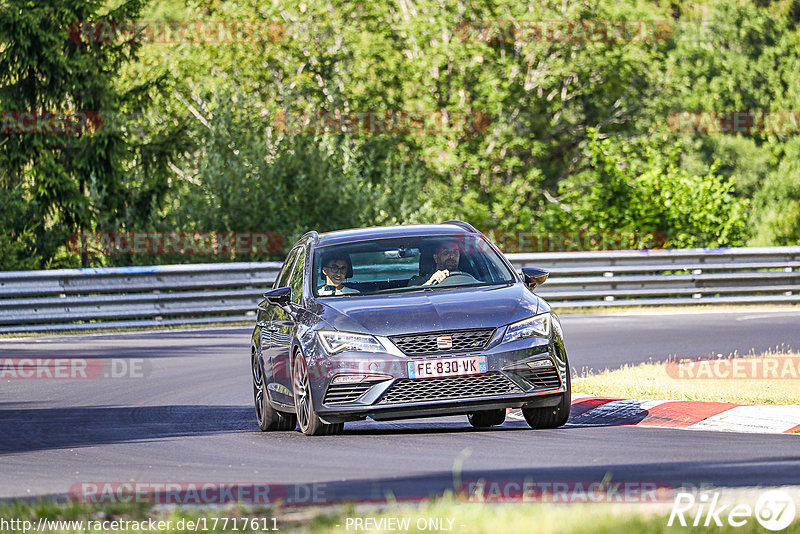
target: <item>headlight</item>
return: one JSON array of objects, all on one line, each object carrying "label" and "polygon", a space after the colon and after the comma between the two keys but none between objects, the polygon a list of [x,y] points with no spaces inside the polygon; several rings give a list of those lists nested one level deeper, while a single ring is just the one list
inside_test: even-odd
[{"label": "headlight", "polygon": [[505,343],[533,336],[545,337],[549,337],[551,325],[551,317],[550,313],[544,313],[509,325],[504,336],[502,343]]},{"label": "headlight", "polygon": [[386,349],[378,341],[374,336],[353,333],[333,331],[318,331],[318,335],[327,353],[334,354],[347,350],[352,350],[364,352],[386,352]]}]

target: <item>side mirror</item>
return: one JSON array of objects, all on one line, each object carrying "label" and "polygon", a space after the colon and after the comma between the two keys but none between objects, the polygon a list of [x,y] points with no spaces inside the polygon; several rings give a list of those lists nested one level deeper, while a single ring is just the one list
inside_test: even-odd
[{"label": "side mirror", "polygon": [[549,275],[549,271],[539,268],[531,268],[527,267],[522,269],[523,279],[527,286],[532,290],[539,285],[543,284],[547,279]]},{"label": "side mirror", "polygon": [[288,306],[291,299],[292,288],[287,286],[267,291],[264,295],[268,303],[268,304],[277,306],[284,308]]}]

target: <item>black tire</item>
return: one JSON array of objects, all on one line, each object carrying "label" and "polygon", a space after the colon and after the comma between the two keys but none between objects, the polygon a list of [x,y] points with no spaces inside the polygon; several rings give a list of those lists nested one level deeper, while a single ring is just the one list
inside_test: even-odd
[{"label": "black tire", "polygon": [[566,376],[567,374],[566,387],[566,391],[563,395],[558,405],[552,407],[530,408],[522,408],[522,412],[525,419],[529,426],[534,429],[547,429],[556,428],[562,426],[568,421],[571,408],[571,381],[569,365],[567,365]]},{"label": "black tire", "polygon": [[314,409],[307,369],[305,360],[299,352],[295,354],[292,366],[292,381],[296,412],[300,433],[310,436],[342,434],[345,423],[330,424],[326,423],[319,418]]},{"label": "black tire", "polygon": [[293,414],[283,413],[274,409],[268,401],[266,384],[263,379],[263,373],[255,355],[253,355],[252,360],[253,388],[257,422],[261,431],[280,431],[293,430],[297,424],[296,416]]},{"label": "black tire", "polygon": [[474,427],[479,428],[483,428],[502,425],[506,417],[506,409],[497,409],[495,410],[488,410],[475,412],[468,415],[469,423]]}]

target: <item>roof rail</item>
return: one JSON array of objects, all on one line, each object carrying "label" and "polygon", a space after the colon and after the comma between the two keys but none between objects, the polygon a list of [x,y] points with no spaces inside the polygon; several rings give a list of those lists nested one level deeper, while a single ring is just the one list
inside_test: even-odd
[{"label": "roof rail", "polygon": [[472,233],[481,233],[478,230],[468,223],[463,221],[457,220],[450,220],[440,223],[443,224],[449,224],[458,226]]}]

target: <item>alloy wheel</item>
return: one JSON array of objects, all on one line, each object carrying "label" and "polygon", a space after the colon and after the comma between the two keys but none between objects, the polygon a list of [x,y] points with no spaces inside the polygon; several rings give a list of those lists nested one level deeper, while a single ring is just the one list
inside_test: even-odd
[{"label": "alloy wheel", "polygon": [[257,357],[254,355],[252,359],[252,372],[253,378],[254,398],[257,420],[260,426],[264,425],[265,401],[263,383],[263,376]]},{"label": "alloy wheel", "polygon": [[298,354],[295,358],[293,368],[293,381],[295,404],[299,426],[302,432],[306,432],[309,426],[311,414],[310,403],[310,389],[309,385],[306,365],[303,357]]}]

